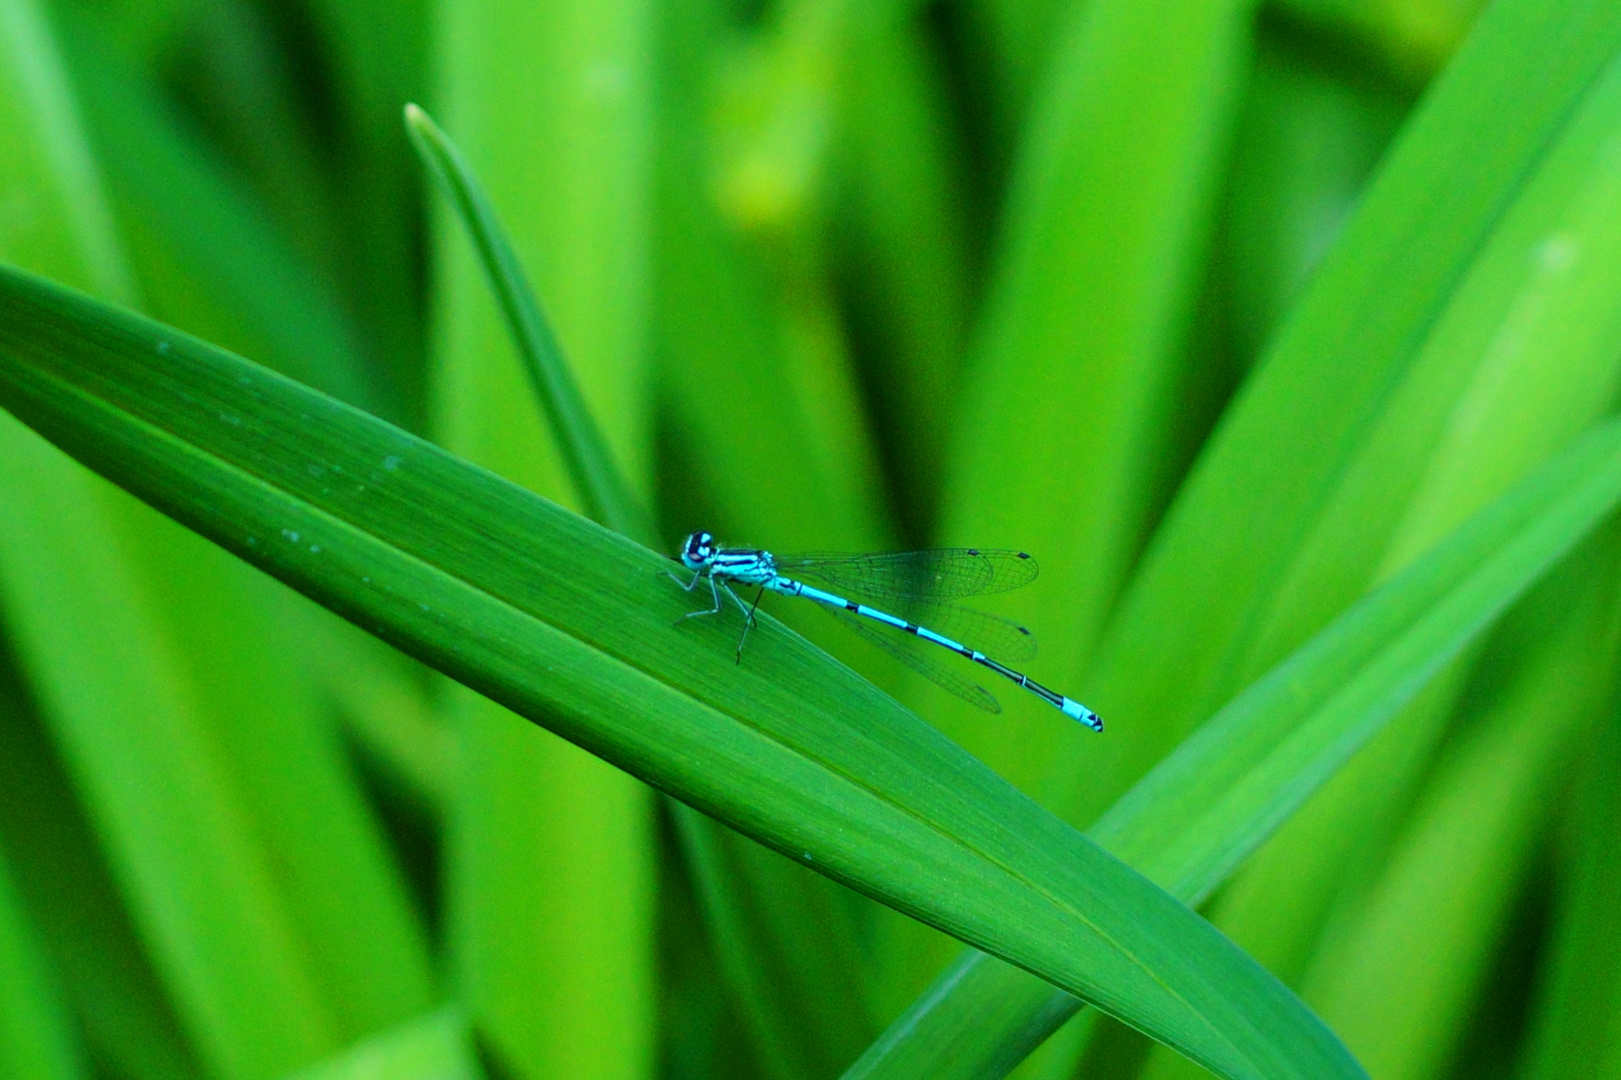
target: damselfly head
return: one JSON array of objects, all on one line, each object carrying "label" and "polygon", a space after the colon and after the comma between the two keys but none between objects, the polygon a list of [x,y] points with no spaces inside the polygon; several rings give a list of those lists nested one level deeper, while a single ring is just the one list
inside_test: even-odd
[{"label": "damselfly head", "polygon": [[689,535],[686,540],[680,557],[683,564],[689,569],[698,570],[707,565],[715,555],[716,549],[712,534],[701,531]]}]

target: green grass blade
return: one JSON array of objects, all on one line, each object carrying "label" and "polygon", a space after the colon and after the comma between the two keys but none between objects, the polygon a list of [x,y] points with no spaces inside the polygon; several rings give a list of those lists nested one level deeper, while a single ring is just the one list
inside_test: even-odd
[{"label": "green grass blade", "polygon": [[458,149],[425,112],[415,105],[405,106],[405,123],[421,160],[450,201],[457,218],[474,245],[538,400],[545,410],[558,450],[584,515],[646,545],[656,542],[650,518],[614,461],[606,441],[577,386],[557,341],[491,202]]},{"label": "green grass blade", "polygon": [[434,6],[427,0],[318,0],[306,9],[319,30],[322,57],[330,64],[326,74],[333,82],[325,100],[338,115],[328,152],[333,153],[337,203],[345,216],[342,279],[353,295],[356,320],[366,330],[369,355],[393,376],[395,398],[410,407],[420,407],[423,397],[424,324],[420,232],[423,222],[422,187],[408,141],[399,128],[399,111],[405,102],[421,99],[427,84],[427,44]]},{"label": "green grass blade", "polygon": [[1406,102],[1395,93],[1314,63],[1315,55],[1294,40],[1267,29],[1264,21],[1259,35],[1257,59],[1236,144],[1225,221],[1213,270],[1227,278],[1234,352],[1241,367],[1255,362],[1309,284],[1311,276],[1352,214],[1368,178],[1401,122]]},{"label": "green grass blade", "polygon": [[1080,4],[1071,0],[971,0],[960,6],[960,34],[978,45],[974,86],[986,100],[985,115],[979,118],[990,130],[986,137],[996,154],[995,172],[1003,172],[1026,120],[1031,98],[1046,71],[1053,48],[1054,31]]},{"label": "green grass blade", "polygon": [[1285,18],[1309,26],[1313,32],[1339,39],[1375,56],[1392,75],[1418,88],[1440,70],[1468,33],[1472,22],[1486,4],[1481,0],[1406,0],[1396,3],[1360,3],[1352,0],[1277,0],[1275,7]]},{"label": "green grass blade", "polygon": [[[839,443],[843,429],[823,424],[827,410],[808,401],[812,389],[795,376],[805,361],[780,268],[723,217],[715,198],[709,111],[717,64],[735,45],[721,5],[709,0],[678,0],[665,6],[661,22],[654,256],[654,331],[668,449],[665,501],[671,527],[710,529],[732,538],[801,549],[882,550],[888,535],[872,492],[841,464],[860,453]],[[835,883],[688,811],[679,818],[682,847],[729,995],[752,1041],[755,1057],[786,1076],[831,1075],[857,1055],[879,1028],[869,1004],[870,972],[848,962],[866,947],[851,925],[872,909],[829,921],[825,915],[863,904]],[[833,623],[821,612],[783,613],[814,637]],[[756,901],[771,896],[768,913]]]},{"label": "green grass blade", "polygon": [[1331,1036],[1278,985],[1183,907],[1039,809],[916,718],[767,620],[744,666],[731,660],[731,629],[720,622],[671,627],[689,605],[665,574],[668,562],[407,435],[207,345],[26,275],[0,271],[0,400],[81,457],[224,546],[443,671],[699,808],[877,898],[1019,963],[1231,1077],[1358,1076],[1360,1071]]},{"label": "green grass blade", "polygon": [[[1106,645],[1089,693],[1103,713],[1125,709],[1144,736],[1078,754],[1059,771],[1067,790],[1057,801],[1083,821],[1112,787],[1146,765],[1155,745],[1168,748],[1185,723],[1232,692],[1232,681],[1264,670],[1366,589],[1388,558],[1387,573],[1508,482],[1603,407],[1614,368],[1613,319],[1557,317],[1558,303],[1613,305],[1612,260],[1593,259],[1582,287],[1555,286],[1529,258],[1550,230],[1573,228],[1585,241],[1607,251],[1609,180],[1602,119],[1615,108],[1608,52],[1621,28],[1612,10],[1584,6],[1552,19],[1540,5],[1503,6],[1495,11],[1413,124],[1296,317],[1219,432],[1161,534]],[[1568,66],[1552,99],[1537,99],[1517,83],[1522,49]],[[1475,112],[1493,100],[1503,137],[1485,145],[1492,124]],[[1582,31],[1609,35],[1577,59]],[[1493,353],[1480,342],[1496,330],[1504,344]],[[1443,253],[1454,261],[1451,278],[1437,273]],[[1484,425],[1458,422],[1469,415],[1501,418]]]},{"label": "green grass blade", "polygon": [[805,868],[769,852],[677,803],[673,815],[722,970],[735,993],[768,1074],[781,1080],[810,1076],[832,1076],[861,1052],[875,1028],[862,997],[862,956],[854,905],[844,891],[817,877],[820,888],[808,886]]},{"label": "green grass blade", "polygon": [[0,424],[0,453],[9,465],[1,474],[0,565],[5,566],[4,604],[19,656],[97,827],[143,937],[201,1058],[210,1070],[233,1080],[253,1080],[321,1055],[336,1039],[331,1017],[301,960],[301,950],[233,792],[193,700],[160,614],[148,606],[137,562],[125,551],[108,498],[94,479],[16,423]]},{"label": "green grass blade", "polygon": [[285,1080],[480,1080],[485,1074],[478,1062],[471,1026],[458,1009],[446,1008],[406,1022],[377,1034],[323,1062],[288,1075]]},{"label": "green grass blade", "polygon": [[[1611,422],[1578,442],[1340,619],[1228,705],[1149,774],[1091,829],[1094,839],[1190,904],[1198,903],[1416,694],[1422,686],[1550,566],[1601,521],[1621,499],[1621,422]],[[850,1077],[931,1076],[989,1077],[1024,1056],[1079,1007],[1022,971],[969,952],[957,961],[850,1073]],[[994,1029],[982,1018],[976,1022],[979,1048],[937,1059],[935,1048],[987,1001],[997,1002],[1002,1022]]]},{"label": "green grass blade", "polygon": [[[859,1051],[869,1027],[865,1017],[852,1017],[838,1004],[847,997],[856,967],[842,954],[854,954],[854,932],[831,933],[846,949],[830,948],[828,938],[845,906],[819,878],[818,888],[804,889],[805,871],[726,832],[679,803],[671,809],[708,913],[714,917],[721,954],[735,983],[748,988],[743,999],[767,1060],[784,1076],[830,1074]],[[477,182],[454,145],[420,109],[407,107],[407,123],[421,155],[452,200],[464,228],[473,237],[488,278],[495,284],[517,349],[526,359],[532,385],[544,404],[573,486],[593,519],[647,546],[658,547],[649,519],[608,451],[512,252],[511,244]],[[805,940],[814,926],[821,937],[817,948],[792,955],[787,970],[764,971],[783,943]],[[804,977],[808,968],[816,970],[815,985],[798,993],[787,989],[791,1003],[768,1001]],[[788,897],[820,898],[825,902],[809,918],[793,919],[799,906]],[[814,962],[839,957],[845,964]]]},{"label": "green grass blade", "polygon": [[[225,786],[189,705],[160,616],[151,609],[118,529],[110,500],[125,499],[8,417],[0,426],[7,469],[1,471],[0,574],[9,631],[41,711],[48,718],[160,973],[203,1059],[225,1077],[263,1076],[266,1062],[291,1064],[320,1052],[321,1012],[289,957],[287,927],[274,910],[265,874],[254,874],[242,821],[226,809]],[[30,2],[6,4],[0,115],[21,153],[4,157],[6,187],[39,209],[26,229],[7,228],[0,245],[8,257],[122,297],[129,291],[96,172],[49,31]]]},{"label": "green grass blade", "polygon": [[[1607,407],[1616,375],[1617,325],[1611,309],[1621,295],[1614,258],[1593,253],[1617,251],[1621,204],[1607,145],[1621,109],[1621,70],[1612,64],[1578,106],[1458,285],[1352,467],[1344,471],[1350,480],[1322,511],[1305,550],[1315,552],[1293,566],[1259,653],[1264,655],[1299,632],[1299,617],[1321,618],[1336,592],[1358,590],[1367,573],[1385,574],[1420,550],[1471,508]],[[1343,889],[1357,893],[1361,875],[1376,872],[1391,838],[1392,816],[1408,804],[1446,724],[1463,668],[1422,698],[1371,753],[1335,781],[1304,815],[1289,824],[1218,902],[1212,917],[1282,978],[1297,978]],[[1393,515],[1389,496],[1405,489],[1413,494]],[[1568,260],[1567,241],[1591,256]],[[1346,830],[1355,830],[1355,855],[1345,845]],[[1344,541],[1370,526],[1369,535],[1349,545]]]},{"label": "green grass blade", "polygon": [[3,857],[0,852],[0,1071],[9,1076],[42,1080],[78,1080],[88,1074],[57,985]]}]

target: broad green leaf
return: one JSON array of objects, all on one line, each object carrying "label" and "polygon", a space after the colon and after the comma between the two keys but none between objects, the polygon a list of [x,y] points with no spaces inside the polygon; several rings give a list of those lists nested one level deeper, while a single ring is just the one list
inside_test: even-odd
[{"label": "broad green leaf", "polygon": [[703,810],[851,886],[1041,974],[1229,1077],[1358,1076],[1360,1071],[1331,1036],[1278,985],[1183,907],[1035,806],[915,717],[768,620],[742,666],[732,661],[730,628],[718,621],[672,627],[689,605],[667,576],[668,562],[382,423],[178,333],[22,274],[0,271],[0,401],[86,460],[231,550],[472,687]]},{"label": "broad green leaf", "polygon": [[0,1069],[5,1075],[43,1080],[75,1080],[88,1074],[59,989],[39,944],[3,856],[0,851]]},{"label": "broad green leaf", "polygon": [[[1089,832],[1097,841],[1190,904],[1198,903],[1418,692],[1433,675],[1621,501],[1621,422],[1611,422],[1581,440],[1355,607],[1218,713],[1117,803]],[[973,1077],[1001,1076],[1079,1007],[1023,972],[971,951],[956,963],[848,1074],[852,1077],[928,1075]],[[950,1031],[964,1027],[974,1006],[996,1008],[998,1024],[979,1023],[975,1042],[945,1059],[932,1049]]]}]

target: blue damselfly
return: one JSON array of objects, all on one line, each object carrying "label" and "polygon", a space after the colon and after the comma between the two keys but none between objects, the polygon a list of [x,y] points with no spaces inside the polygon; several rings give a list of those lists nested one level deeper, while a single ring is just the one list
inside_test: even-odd
[{"label": "blue damselfly", "polygon": [[[949,649],[1006,677],[1095,731],[1102,731],[1102,720],[1086,706],[1039,684],[987,655],[981,647],[1013,661],[1034,656],[1036,640],[1028,629],[1014,622],[956,605],[953,600],[1016,589],[1036,578],[1037,562],[1024,552],[963,548],[875,554],[813,554],[776,556],[765,550],[719,547],[709,532],[695,532],[686,539],[679,558],[694,576],[682,586],[690,592],[707,579],[715,606],[691,613],[687,617],[719,614],[722,589],[734,599],[745,618],[738,659],[763,591],[811,599],[840,617],[853,630],[951,692],[992,713],[1001,711],[996,699],[982,687],[871,627],[876,622]],[[733,585],[758,589],[752,606],[737,595]],[[958,634],[980,646],[971,647],[956,639]],[[894,608],[911,617],[893,614],[883,608]]]}]

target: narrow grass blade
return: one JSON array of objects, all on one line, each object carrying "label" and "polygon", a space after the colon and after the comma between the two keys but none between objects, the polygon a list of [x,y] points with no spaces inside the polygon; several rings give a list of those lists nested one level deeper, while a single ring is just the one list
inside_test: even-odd
[{"label": "narrow grass blade", "polygon": [[1360,1077],[1344,1048],[1281,987],[1188,910],[1011,789],[938,733],[767,620],[745,666],[733,663],[728,626],[671,626],[687,608],[662,559],[382,423],[188,337],[23,274],[0,270],[0,400],[84,459],[234,552],[465,683],[756,838],[904,911],[1025,966],[1229,1077]]},{"label": "narrow grass blade", "polygon": [[[1573,445],[1345,615],[1229,704],[1133,788],[1090,832],[1097,841],[1190,904],[1199,902],[1342,765],[1443,666],[1621,502],[1621,421],[1611,421]],[[919,1075],[984,1078],[1001,1075],[1080,1007],[1012,966],[970,951],[958,960],[846,1076],[868,1078]],[[947,1033],[962,1028],[985,1002],[998,1002],[995,1038],[981,1015],[973,1049],[955,1047]],[[953,1046],[951,1057],[937,1057],[939,1046]]]},{"label": "narrow grass blade", "polygon": [[[1621,297],[1617,254],[1621,252],[1621,194],[1614,163],[1613,132],[1621,117],[1621,67],[1612,62],[1571,109],[1563,130],[1549,144],[1435,319],[1435,324],[1342,473],[1334,496],[1320,500],[1316,518],[1276,591],[1245,666],[1261,662],[1360,590],[1402,565],[1496,491],[1611,405],[1621,349],[1615,305]],[[1287,982],[1300,978],[1332,911],[1360,897],[1366,876],[1381,872],[1399,815],[1415,796],[1468,670],[1463,662],[1459,670],[1436,682],[1379,742],[1268,844],[1211,912],[1214,920]]]},{"label": "narrow grass blade", "polygon": [[569,476],[589,480],[575,492],[585,515],[643,543],[653,536],[649,518],[618,470],[610,467],[613,460],[608,445],[576,385],[547,320],[490,201],[455,146],[418,106],[406,105],[406,125],[419,156],[454,207],[457,216],[475,246],[539,402],[545,410]]},{"label": "narrow grass blade", "polygon": [[[1043,584],[995,608],[1041,633],[1043,656],[1032,676],[1090,703],[1079,683],[1102,627],[1129,578],[1176,468],[1170,433],[1182,408],[1191,323],[1214,230],[1220,187],[1250,51],[1251,0],[1182,0],[1153,8],[1130,0],[1093,0],[1065,11],[1023,133],[1005,201],[984,309],[966,369],[939,514],[939,543],[1018,547],[1045,559]],[[1020,738],[915,679],[906,689],[951,736],[1025,791],[1040,792],[1061,749],[1079,758],[1067,774],[1088,785],[1095,752],[1107,760],[1126,751],[1119,745],[1079,748],[1069,727],[1039,715],[1035,701],[1004,700]],[[890,998],[909,1000],[956,953],[956,944],[893,922]]]},{"label": "narrow grass blade", "polygon": [[808,873],[799,865],[770,853],[678,802],[672,811],[718,959],[748,1025],[766,1072],[777,1080],[834,1075],[860,1053],[875,1026],[861,994],[862,956],[855,908],[845,891],[818,877],[821,889],[809,887],[800,879]]},{"label": "narrow grass blade", "polygon": [[329,136],[337,189],[335,200],[342,210],[345,232],[342,279],[354,298],[353,309],[364,336],[367,355],[392,376],[392,400],[414,409],[423,403],[425,322],[418,239],[422,224],[422,188],[409,143],[398,127],[402,103],[420,99],[428,84],[427,40],[436,21],[429,0],[317,0],[306,9],[321,38],[314,46],[325,61],[336,130]]},{"label": "narrow grass blade", "polygon": [[974,89],[989,104],[987,124],[990,129],[987,139],[996,153],[995,172],[999,178],[1012,155],[1029,110],[1030,100],[1046,71],[1053,50],[1055,31],[1076,5],[1065,0],[971,0],[961,6],[958,16],[961,22],[960,34],[977,44],[980,54]]},{"label": "narrow grass blade", "polygon": [[1474,19],[1485,6],[1483,0],[1413,0],[1407,3],[1367,5],[1343,0],[1282,0],[1276,7],[1286,18],[1309,26],[1313,32],[1347,40],[1372,54],[1393,75],[1412,87],[1421,87],[1442,67],[1465,37]]},{"label": "narrow grass blade", "polygon": [[[199,1058],[225,1077],[261,1077],[321,1055],[347,1033],[421,1008],[429,1000],[426,950],[320,703],[284,651],[271,583],[91,475],[9,418],[0,427],[4,513],[0,515],[0,592],[21,665],[58,742],[136,923]],[[6,188],[38,207],[29,230],[3,225],[0,246],[9,256],[68,279],[116,289],[86,268],[117,250],[94,189],[95,173],[78,131],[65,99],[42,111],[57,72],[52,42],[18,32],[27,54],[16,68],[33,79],[0,105],[50,117],[56,126],[34,146],[19,128],[19,153],[4,163]]]},{"label": "narrow grass blade", "polygon": [[[860,1048],[822,1039],[824,1031],[850,1032],[858,1040],[868,1025],[840,1014],[825,1026],[807,1021],[806,1008],[829,1007],[836,1013],[850,982],[845,971],[823,972],[821,992],[797,995],[791,1007],[769,999],[803,975],[803,965],[767,977],[765,970],[782,939],[783,915],[797,911],[800,892],[788,882],[766,878],[763,887],[771,898],[768,904],[750,894],[748,877],[768,868],[791,875],[805,873],[774,855],[750,853],[750,844],[688,807],[676,802],[670,809],[730,978],[739,988],[768,1066],[784,1078],[835,1068]],[[544,360],[529,363],[532,372],[544,364],[547,378],[531,380],[538,395],[562,389],[569,401],[546,403],[574,490],[584,494],[583,503],[603,514],[619,513],[619,520],[598,519],[600,523],[649,547],[658,547],[649,519],[616,463],[607,456],[607,444],[588,412],[552,334],[546,329]],[[543,320],[526,281],[512,277],[492,255],[512,248],[493,212],[475,220],[470,208],[488,203],[453,143],[414,105],[407,109],[407,122],[426,161],[450,191],[467,193],[453,203],[466,229],[475,238],[490,281],[504,280],[506,291],[528,297],[523,305]],[[814,923],[824,935],[816,956],[838,955],[838,949],[827,950],[827,932],[840,924],[834,905],[827,905]],[[522,336],[523,322],[508,319],[520,354],[534,351]],[[759,935],[767,912],[775,914],[778,925]],[[833,933],[834,943],[855,940],[847,927],[844,934]],[[813,924],[787,927],[790,940]],[[833,1055],[830,1061],[806,1065],[825,1052]]]},{"label": "narrow grass blade", "polygon": [[42,269],[118,302],[134,303],[135,288],[114,234],[113,219],[57,46],[40,4],[33,0],[5,0],[0,5],[0,139],[8,149],[0,182],[31,206],[31,212],[8,221],[0,239],[0,259]]},{"label": "narrow grass blade", "polygon": [[1235,360],[1242,370],[1258,360],[1353,212],[1366,183],[1401,122],[1408,103],[1395,92],[1343,76],[1338,69],[1325,70],[1315,62],[1315,55],[1285,34],[1268,33],[1264,20],[1259,35],[1256,63],[1242,117],[1227,198],[1226,216],[1213,268],[1230,292],[1229,315]]}]

